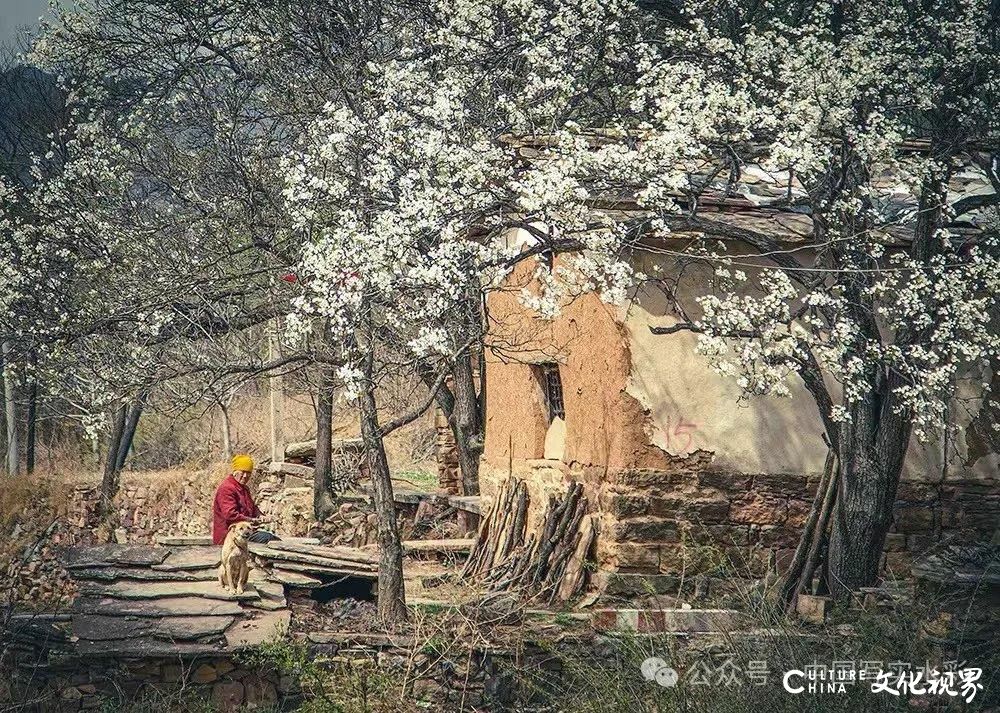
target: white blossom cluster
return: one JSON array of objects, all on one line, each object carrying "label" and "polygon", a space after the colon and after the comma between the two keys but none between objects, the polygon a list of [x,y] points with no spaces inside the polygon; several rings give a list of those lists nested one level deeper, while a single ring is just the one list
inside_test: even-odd
[{"label": "white blossom cluster", "polygon": [[[773,240],[757,259],[740,250],[702,248],[691,253],[716,269],[710,292],[699,299],[699,350],[747,393],[789,395],[789,378],[814,361],[839,384],[831,416],[841,421],[890,374],[902,378],[892,407],[909,418],[918,437],[926,438],[946,423],[948,403],[960,375],[996,365],[1000,351],[997,324],[1000,257],[989,213],[977,215],[972,233],[951,234],[947,227],[960,196],[948,191],[949,178],[971,160],[968,155],[934,155],[938,143],[922,154],[905,143],[930,131],[953,131],[951,142],[975,135],[995,136],[996,118],[990,107],[1000,85],[995,53],[990,51],[987,2],[937,3],[936,11],[915,12],[904,3],[819,4],[803,16],[790,17],[779,3],[766,3],[757,23],[742,26],[736,38],[717,17],[739,12],[739,3],[685,3],[690,23],[667,33],[668,58],[658,57],[645,66],[644,94],[634,105],[649,116],[646,149],[634,153],[634,173],[647,175],[639,200],[661,213],[655,226],[666,235],[679,198],[704,188],[707,156],[720,167],[706,185],[713,190],[740,194],[741,173],[752,166],[788,181],[787,203],[811,217],[814,241],[809,250]],[[925,200],[900,209],[900,196],[922,196]],[[921,112],[944,125],[929,129],[919,123]],[[782,253],[794,258],[796,267],[775,267]],[[922,240],[930,251],[913,255],[911,246]],[[841,22],[842,36],[829,29]],[[915,231],[933,232],[928,241]]]},{"label": "white blossom cluster", "polygon": [[[523,294],[526,305],[552,317],[569,295],[596,289],[608,300],[621,300],[633,278],[628,263],[620,258],[623,226],[600,217],[588,206],[596,175],[615,182],[620,147],[595,147],[573,118],[592,87],[574,65],[626,59],[627,45],[614,26],[626,3],[558,2],[538,4],[511,0],[497,3],[438,2],[430,16],[393,39],[396,44],[389,58],[357,65],[358,99],[331,99],[285,164],[287,184],[284,194],[294,227],[308,236],[300,271],[305,291],[298,303],[297,329],[307,330],[315,316],[325,317],[342,340],[367,320],[398,335],[412,355],[451,357],[480,326],[462,318],[490,290],[499,288],[521,254],[521,246],[510,246],[503,235],[519,227],[530,230],[534,246],[560,251],[571,245],[573,252],[553,273],[539,266],[539,288]],[[527,161],[518,157],[521,149],[531,154]]]}]

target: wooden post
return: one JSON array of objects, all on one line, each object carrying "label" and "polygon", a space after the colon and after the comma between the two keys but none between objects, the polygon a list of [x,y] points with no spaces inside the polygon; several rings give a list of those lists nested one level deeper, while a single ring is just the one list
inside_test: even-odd
[{"label": "wooden post", "polygon": [[[285,443],[283,425],[284,397],[283,384],[283,376],[275,375],[269,379],[270,414],[271,458],[272,462],[283,462]],[[273,362],[280,357],[279,331],[280,327],[279,321],[275,320],[269,329],[268,346],[268,361]]]}]

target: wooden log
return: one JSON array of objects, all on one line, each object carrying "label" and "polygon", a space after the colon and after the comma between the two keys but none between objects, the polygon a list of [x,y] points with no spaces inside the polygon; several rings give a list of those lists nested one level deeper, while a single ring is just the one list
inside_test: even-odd
[{"label": "wooden log", "polygon": [[817,490],[790,564],[786,572],[781,594],[783,601],[790,604],[798,591],[798,585],[805,566],[812,543],[818,534],[818,526],[823,500],[825,496],[828,484],[832,478],[836,460],[834,452],[831,447],[827,452],[823,472],[818,483]]},{"label": "wooden log", "polygon": [[561,601],[568,601],[572,598],[582,589],[586,576],[585,563],[596,538],[597,528],[594,515],[590,515],[584,519],[581,531],[581,537],[568,562],[565,573],[557,590],[557,598]]}]

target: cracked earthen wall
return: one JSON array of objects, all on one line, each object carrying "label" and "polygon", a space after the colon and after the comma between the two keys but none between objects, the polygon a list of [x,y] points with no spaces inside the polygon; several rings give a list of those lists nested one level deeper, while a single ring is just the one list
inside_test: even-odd
[{"label": "cracked earthen wall", "polygon": [[[805,517],[827,452],[815,404],[799,382],[791,382],[792,398],[742,398],[736,384],[712,371],[707,359],[695,353],[695,334],[652,335],[648,326],[671,324],[663,296],[651,290],[635,294],[625,306],[608,305],[592,294],[576,297],[554,321],[535,318],[517,298],[522,287],[530,287],[532,265],[523,265],[511,277],[509,290],[492,297],[489,310],[497,326],[492,337],[496,352],[488,360],[487,436],[482,475],[485,495],[510,472],[528,480],[533,503],[544,503],[546,493],[563,489],[567,480],[580,480],[601,516],[598,556],[603,571],[672,577],[678,571],[715,556],[731,556],[752,573],[760,573],[775,552],[778,566],[790,555]],[[1000,514],[1000,494],[995,477],[996,454],[980,454],[973,468],[961,456],[945,470],[940,445],[913,445],[897,505],[897,524],[887,546],[887,563],[903,570],[910,554],[964,522],[983,529]],[[559,363],[566,413],[562,459],[542,459],[548,423],[543,391],[532,366],[547,362]],[[649,255],[639,269],[652,273]],[[964,442],[950,444],[960,456]]]}]

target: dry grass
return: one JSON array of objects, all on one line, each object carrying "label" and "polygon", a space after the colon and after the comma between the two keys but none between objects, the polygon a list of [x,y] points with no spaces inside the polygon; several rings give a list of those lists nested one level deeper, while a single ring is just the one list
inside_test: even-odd
[{"label": "dry grass", "polygon": [[[179,413],[161,411],[155,403],[143,414],[122,482],[127,481],[131,472],[159,480],[181,480],[194,471],[219,469],[220,478],[225,471],[226,458],[222,433],[222,414],[218,407],[187,410]],[[100,476],[102,458],[69,429],[39,442],[35,476],[65,484],[81,485],[94,483]],[[387,437],[386,448],[390,466],[405,485],[407,481],[420,488],[436,484],[433,412],[429,413]],[[229,408],[232,451],[250,453],[260,461],[270,456],[270,414],[268,396],[246,394],[235,397]],[[290,443],[315,438],[315,410],[310,394],[286,394],[283,423],[284,441]],[[351,404],[339,404],[335,413],[334,438],[355,438],[360,431],[355,409]],[[400,400],[385,398],[386,403],[395,403],[403,410],[410,404],[399,395]],[[383,418],[391,418],[394,414],[386,411]],[[8,512],[6,502],[0,504]]]}]

